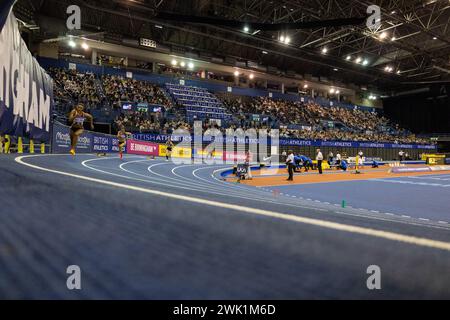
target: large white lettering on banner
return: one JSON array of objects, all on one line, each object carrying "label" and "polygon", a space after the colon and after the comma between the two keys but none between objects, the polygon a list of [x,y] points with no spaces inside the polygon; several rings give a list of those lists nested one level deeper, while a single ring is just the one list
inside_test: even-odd
[{"label": "large white lettering on banner", "polygon": [[11,11],[0,33],[0,133],[10,134],[20,136],[27,135],[35,139],[43,141],[48,141],[50,137],[49,133],[50,125],[50,112],[53,104],[52,85],[52,80],[39,65],[29,51],[26,45],[20,35],[16,19]]}]

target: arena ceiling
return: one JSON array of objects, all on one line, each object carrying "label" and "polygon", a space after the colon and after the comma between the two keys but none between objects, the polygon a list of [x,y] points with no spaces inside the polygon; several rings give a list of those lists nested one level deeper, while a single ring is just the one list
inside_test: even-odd
[{"label": "arena ceiling", "polygon": [[[193,52],[240,61],[252,61],[262,65],[275,67],[281,71],[293,71],[299,74],[309,74],[356,85],[374,87],[386,92],[409,89],[433,83],[450,82],[450,0],[399,0],[395,1],[337,0],[291,0],[287,1],[249,0],[240,1],[222,0],[101,0],[18,0],[15,9],[16,15],[29,26],[38,26],[33,30],[40,40],[67,35],[65,28],[50,27],[49,21],[59,22],[60,26],[65,26],[66,10],[69,5],[76,4],[80,6],[82,14],[82,25],[84,36],[115,42],[142,37],[151,39],[179,54]],[[366,9],[371,4],[379,5],[382,11],[381,26],[377,31],[370,31],[365,24],[336,27],[318,27],[310,29],[267,31],[249,29],[244,31],[244,25],[254,23],[266,23],[270,24],[317,21],[367,16]],[[242,26],[228,26],[213,24],[200,24],[161,19],[157,15],[171,13],[243,21]],[[290,41],[287,45],[279,41],[281,36],[289,37]]]}]

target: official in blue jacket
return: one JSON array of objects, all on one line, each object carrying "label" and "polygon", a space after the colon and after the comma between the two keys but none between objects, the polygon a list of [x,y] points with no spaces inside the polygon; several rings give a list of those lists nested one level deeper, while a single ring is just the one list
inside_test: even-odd
[{"label": "official in blue jacket", "polygon": [[302,162],[302,166],[305,168],[305,172],[308,172],[308,169],[313,167],[313,164],[312,159],[307,157],[303,155],[300,155],[299,158],[300,158]]},{"label": "official in blue jacket", "polygon": [[295,155],[294,158],[294,164],[295,166],[294,171],[297,172],[301,171],[302,164],[302,160],[300,156],[299,155]]},{"label": "official in blue jacket", "polygon": [[343,171],[347,171],[348,165],[347,161],[346,160],[342,160],[340,164],[340,167]]}]

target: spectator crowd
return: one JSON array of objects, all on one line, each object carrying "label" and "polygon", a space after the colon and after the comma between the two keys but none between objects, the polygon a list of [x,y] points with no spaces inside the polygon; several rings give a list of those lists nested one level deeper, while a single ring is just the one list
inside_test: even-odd
[{"label": "spectator crowd", "polygon": [[[398,124],[392,124],[388,119],[373,112],[337,107],[325,107],[313,102],[295,102],[271,99],[267,97],[262,97],[245,100],[241,97],[235,97],[228,95],[221,95],[222,100],[229,111],[238,117],[242,126],[245,115],[254,114],[265,116],[275,119],[276,127],[280,126],[280,136],[310,140],[341,141],[370,141],[392,143],[410,143],[429,144],[427,140],[419,138],[405,130],[400,128]],[[252,127],[260,129],[271,128],[274,124],[265,124],[250,122]],[[308,129],[287,129],[288,125],[297,125]],[[333,126],[329,127],[331,121]]]},{"label": "spectator crowd", "polygon": [[[251,98],[235,96],[228,94],[219,94],[218,97],[233,116],[233,121],[225,126],[218,126],[207,121],[204,125],[204,129],[217,129],[225,133],[226,128],[235,129],[239,127],[245,129],[253,128],[258,129],[266,129],[270,135],[270,129],[280,128],[280,136],[285,137],[309,140],[348,141],[368,141],[394,143],[412,143],[427,144],[431,142],[419,138],[374,112],[337,107],[325,107],[313,102],[306,102],[277,100],[266,97]],[[192,131],[192,126],[186,120],[185,114],[181,106],[174,104],[163,89],[152,83],[118,76],[108,75],[98,78],[94,74],[78,72],[74,70],[50,69],[55,85],[54,95],[57,102],[72,105],[76,103],[84,103],[87,111],[106,105],[109,109],[116,110],[115,124],[117,128],[123,126],[130,130],[142,132],[163,133],[169,133],[179,128]],[[164,112],[122,111],[121,102],[144,103],[164,106]],[[258,115],[260,119],[254,120],[251,115]]]},{"label": "spectator crowd", "polygon": [[144,103],[160,105],[164,106],[167,110],[171,108],[171,103],[160,88],[157,86],[148,82],[136,80],[119,76],[106,75],[102,77],[102,83],[107,98],[109,102],[113,107],[120,108],[120,103],[123,102]]},{"label": "spectator crowd", "polygon": [[68,70],[53,68],[48,70],[54,81],[54,95],[56,102],[67,103],[71,104],[82,103],[85,105],[86,110],[90,110],[99,106],[105,102],[105,97],[100,95],[96,87],[95,79],[96,80],[95,74],[89,73],[80,73],[74,70]]}]

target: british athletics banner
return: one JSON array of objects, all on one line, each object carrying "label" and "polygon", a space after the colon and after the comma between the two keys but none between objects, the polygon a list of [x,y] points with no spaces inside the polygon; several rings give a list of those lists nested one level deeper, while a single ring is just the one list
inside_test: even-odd
[{"label": "british athletics banner", "polygon": [[53,106],[53,83],[51,78],[40,66],[29,51],[20,34],[16,18],[10,9],[15,1],[3,0],[0,6],[0,125],[0,134],[7,134],[17,136],[27,136],[37,141],[46,142],[50,140],[50,113]]},{"label": "british athletics banner", "polygon": [[119,141],[117,137],[105,134],[97,133],[92,133],[92,152],[95,153],[110,153],[119,152]]},{"label": "british athletics banner", "polygon": [[[285,146],[325,147],[354,148],[375,148],[398,149],[413,149],[436,150],[436,146],[432,145],[402,144],[383,143],[371,142],[361,142],[329,141],[309,140],[305,140],[293,138],[281,138],[280,136],[279,141],[280,145]],[[133,133],[133,138],[138,140],[151,142],[164,143],[171,137],[171,140],[177,143],[182,141],[185,142],[194,142],[194,136],[185,136],[173,135],[175,136],[161,134],[145,133]],[[250,138],[225,137],[219,142],[224,142],[254,144],[265,144],[270,145],[270,138],[266,141],[256,138]],[[208,136],[201,137],[203,143],[211,143],[215,137]]]},{"label": "british athletics banner", "polygon": [[[69,127],[59,124],[54,124],[53,128],[52,151],[54,153],[69,153],[71,147],[70,136],[70,131]],[[84,131],[84,133],[79,136],[78,142],[76,148],[76,153],[92,153],[92,149],[93,133]]]},{"label": "british athletics banner", "polygon": [[437,146],[431,145],[405,144],[380,143],[374,142],[336,141],[305,140],[290,138],[280,138],[280,145],[295,146],[304,146],[323,147],[360,148],[374,148],[397,149],[414,149],[435,150]]},{"label": "british athletics banner", "polygon": [[[76,153],[114,153],[119,151],[119,143],[117,137],[110,135],[86,131],[79,137],[76,149]],[[52,153],[69,153],[70,149],[70,127],[57,123],[53,125]]]}]

